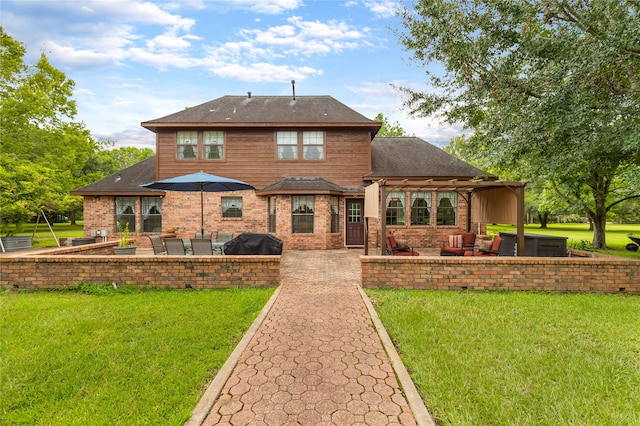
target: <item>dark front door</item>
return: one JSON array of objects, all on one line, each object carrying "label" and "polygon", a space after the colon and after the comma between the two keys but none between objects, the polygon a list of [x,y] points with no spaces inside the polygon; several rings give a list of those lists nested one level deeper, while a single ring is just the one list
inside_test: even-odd
[{"label": "dark front door", "polygon": [[364,245],[364,199],[347,199],[346,204],[346,246],[358,246]]}]

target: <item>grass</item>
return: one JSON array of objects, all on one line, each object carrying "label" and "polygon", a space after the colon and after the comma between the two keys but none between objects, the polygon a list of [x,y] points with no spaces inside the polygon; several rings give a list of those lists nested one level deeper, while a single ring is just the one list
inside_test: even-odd
[{"label": "grass", "polygon": [[[589,231],[589,225],[581,223],[569,223],[565,224],[549,224],[546,229],[541,228],[539,224],[525,225],[525,232],[557,236],[568,237],[567,244],[568,247],[591,250],[589,247],[593,239],[593,231]],[[632,242],[627,235],[629,234],[640,235],[640,224],[614,224],[608,223],[606,227],[606,242],[609,248],[608,250],[592,250],[605,254],[630,258],[640,259],[640,251],[632,252],[625,249],[626,245]],[[499,232],[516,232],[516,227],[508,225],[487,225],[487,231],[490,235],[499,234]]]},{"label": "grass", "polygon": [[384,324],[395,343],[427,406],[440,425],[640,425],[640,298],[618,295],[530,293],[520,292],[468,292],[367,290]]},{"label": "grass", "polygon": [[0,424],[23,425],[78,425],[93,424],[126,425],[181,425],[186,421],[205,390],[207,384],[226,360],[273,292],[273,289],[240,289],[197,291],[142,290],[121,288],[115,291],[111,286],[84,285],[75,291],[0,294],[0,340]]}]

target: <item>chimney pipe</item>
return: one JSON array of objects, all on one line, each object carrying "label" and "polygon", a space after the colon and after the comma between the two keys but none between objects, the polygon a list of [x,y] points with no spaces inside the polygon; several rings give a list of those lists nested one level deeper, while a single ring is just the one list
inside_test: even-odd
[{"label": "chimney pipe", "polygon": [[248,98],[251,98],[251,91],[249,91],[247,92]]},{"label": "chimney pipe", "polygon": [[295,89],[295,80],[291,80],[293,94],[293,98],[294,102],[296,100]]}]

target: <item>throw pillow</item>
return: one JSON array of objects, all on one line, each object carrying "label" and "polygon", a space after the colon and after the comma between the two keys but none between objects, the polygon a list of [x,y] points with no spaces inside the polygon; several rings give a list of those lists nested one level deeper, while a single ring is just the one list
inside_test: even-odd
[{"label": "throw pillow", "polygon": [[462,248],[463,245],[462,240],[462,235],[450,235],[449,238],[449,246],[453,248]]},{"label": "throw pillow", "polygon": [[481,247],[483,250],[490,251],[491,249],[492,244],[492,240],[483,240],[481,244],[482,244]]}]

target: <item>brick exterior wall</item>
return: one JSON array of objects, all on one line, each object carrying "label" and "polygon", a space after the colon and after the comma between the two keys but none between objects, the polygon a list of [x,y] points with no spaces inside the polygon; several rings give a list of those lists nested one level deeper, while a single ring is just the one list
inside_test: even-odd
[{"label": "brick exterior wall", "polygon": [[599,292],[610,293],[625,292],[640,294],[640,261],[609,257],[583,258],[574,257],[558,258],[502,257],[497,258],[451,257],[416,257],[362,256],[361,260],[362,276],[362,286],[366,288],[390,288],[456,290],[464,289],[477,290],[529,290],[571,292]]},{"label": "brick exterior wall", "polygon": [[256,287],[278,286],[280,279],[280,256],[213,256],[209,257],[193,256],[134,256],[57,255],[55,256],[33,256],[0,258],[0,287],[22,289],[57,289],[83,282],[96,283],[110,283],[155,288],[189,288],[204,289],[251,286]]},{"label": "brick exterior wall", "polygon": [[[386,232],[394,234],[396,239],[401,241],[412,247],[441,247],[447,245],[448,241],[448,236],[456,232],[467,230],[468,211],[467,204],[464,197],[459,194],[457,209],[457,225],[453,226],[449,225],[437,225],[435,208],[431,207],[431,221],[430,225],[411,226],[411,207],[409,203],[410,198],[408,196],[405,205],[405,225],[386,225]],[[370,247],[381,247],[380,228],[380,221],[376,219],[370,219],[368,231]],[[471,222],[471,231],[477,234],[486,234],[486,224],[483,223]],[[432,191],[432,206],[435,205],[436,192]]]},{"label": "brick exterior wall", "polygon": [[[243,232],[268,233],[268,196],[259,196],[253,191],[238,191],[234,192],[204,194],[204,227],[206,231],[217,232],[232,232],[238,235]],[[291,195],[277,195],[276,200],[276,231],[272,235],[282,240],[284,249],[337,249],[345,246],[345,199],[354,196],[340,197],[340,225],[338,233],[331,233],[330,195],[315,195],[314,230],[313,234],[293,234],[291,228]],[[410,198],[406,194],[405,213],[405,225],[387,226],[387,231],[395,234],[397,239],[413,247],[440,247],[447,244],[448,235],[458,231],[466,231],[467,223],[467,204],[463,196],[458,196],[457,215],[457,225],[449,226],[437,225],[435,208],[431,209],[431,225],[411,226],[411,210],[409,202]],[[174,233],[177,238],[192,238],[201,228],[200,194],[196,192],[185,192],[167,191],[162,200],[162,234]],[[115,222],[115,196],[86,196],[84,200],[84,236],[90,237],[92,231],[107,230],[108,240],[114,241],[118,239]],[[223,196],[232,196],[243,197],[243,218],[222,218],[221,200]],[[132,238],[138,237],[136,243],[140,247],[151,247],[147,236],[156,234],[142,232],[141,209],[141,201],[139,196],[136,201],[136,232],[131,233]],[[369,247],[381,247],[380,228],[380,221],[370,218],[368,232]],[[486,233],[486,224],[471,223],[471,230],[478,234]],[[435,205],[436,191],[432,195],[432,205]]]},{"label": "brick exterior wall", "polygon": [[[268,196],[258,196],[252,190],[222,193],[204,193],[204,223],[205,231],[212,231],[214,239],[217,231],[224,232],[232,232],[236,235],[246,232],[267,233],[268,227]],[[314,230],[313,234],[293,234],[291,227],[291,195],[277,195],[276,231],[272,235],[282,240],[284,249],[335,249],[344,247],[344,197],[340,201],[340,233],[331,233],[330,195],[315,195]],[[193,238],[194,234],[200,231],[201,221],[200,194],[193,192],[183,192],[167,191],[162,201],[162,226],[163,234],[171,234],[179,238]],[[84,237],[90,237],[92,231],[107,230],[109,241],[117,241],[119,236],[115,223],[115,197],[111,196],[84,197]],[[224,195],[242,197],[243,201],[242,218],[222,218],[221,199]],[[137,247],[152,247],[147,236],[159,234],[141,232],[142,226],[140,213],[141,203],[139,196],[136,201],[136,232],[131,232],[131,238],[135,239]]]}]

